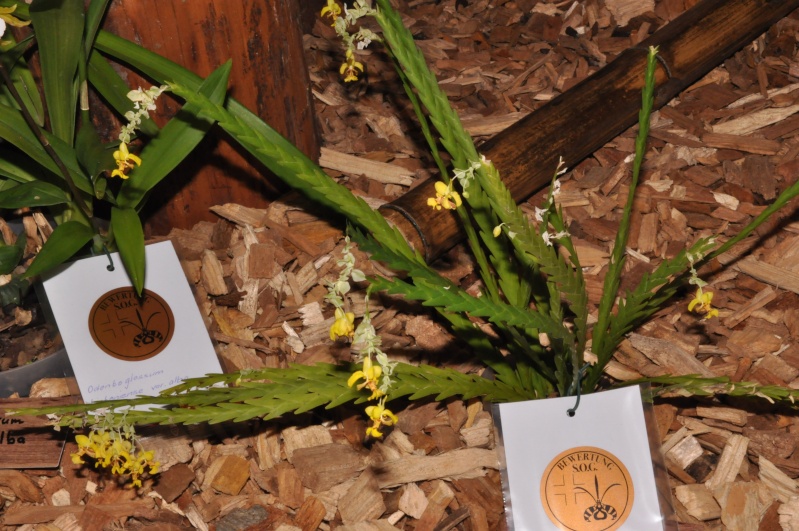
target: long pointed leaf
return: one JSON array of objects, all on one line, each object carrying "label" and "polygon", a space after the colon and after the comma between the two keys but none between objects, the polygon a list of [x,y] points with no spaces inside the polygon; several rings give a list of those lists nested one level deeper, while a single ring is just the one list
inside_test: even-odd
[{"label": "long pointed leaf", "polygon": [[94,234],[93,230],[87,226],[77,221],[69,221],[57,226],[52,234],[23,276],[25,278],[30,278],[59,265],[71,258],[93,238]]},{"label": "long pointed leaf", "polygon": [[[163,127],[157,137],[147,144],[141,154],[142,165],[132,171],[120,190],[118,201],[120,207],[138,207],[147,193],[163,179],[194,150],[214,123],[211,119],[198,117],[199,108],[189,103]],[[227,83],[232,65],[229,60],[212,73],[200,87],[198,92],[219,105],[224,100],[227,89]]]},{"label": "long pointed leaf", "polygon": [[141,221],[137,212],[131,208],[119,208],[113,207],[111,214],[111,229],[124,266],[133,285],[139,295],[142,293],[145,277],[145,265],[144,234]]},{"label": "long pointed leaf", "polygon": [[74,137],[77,103],[76,75],[81,54],[84,23],[84,9],[83,0],[37,0],[29,9],[38,44],[44,91],[53,134],[72,146]]},{"label": "long pointed leaf", "polygon": [[91,0],[86,12],[84,47],[84,52],[87,57],[90,54],[96,35],[108,6],[110,0]]},{"label": "long pointed leaf", "polygon": [[[92,86],[113,109],[122,117],[127,112],[133,110],[133,103],[126,95],[131,89],[120,75],[98,51],[92,49],[87,68],[89,82]],[[144,118],[139,128],[140,132],[151,137],[156,135],[160,129],[151,118]]]},{"label": "long pointed leaf", "polygon": [[19,263],[23,256],[26,244],[27,238],[24,231],[17,237],[17,241],[12,245],[0,245],[0,275],[6,275],[11,273]]},{"label": "long pointed leaf", "polygon": [[0,208],[13,209],[28,207],[50,206],[69,202],[69,196],[65,191],[56,186],[46,182],[40,181],[32,181],[34,182],[25,183],[0,193]]},{"label": "long pointed leaf", "polygon": [[[60,178],[63,178],[56,164],[38,141],[37,137],[30,129],[19,111],[6,105],[0,105],[0,138],[15,146],[45,168]],[[91,195],[92,191],[91,184],[78,165],[74,150],[63,141],[45,131],[48,141],[67,167],[74,182],[79,189]]]}]

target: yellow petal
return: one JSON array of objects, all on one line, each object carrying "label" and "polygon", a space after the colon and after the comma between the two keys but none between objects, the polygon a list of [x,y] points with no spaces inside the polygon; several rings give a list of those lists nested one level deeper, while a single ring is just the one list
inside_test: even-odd
[{"label": "yellow petal", "polygon": [[361,371],[357,371],[351,375],[347,382],[347,387],[352,387],[358,380],[366,378],[364,373]]}]

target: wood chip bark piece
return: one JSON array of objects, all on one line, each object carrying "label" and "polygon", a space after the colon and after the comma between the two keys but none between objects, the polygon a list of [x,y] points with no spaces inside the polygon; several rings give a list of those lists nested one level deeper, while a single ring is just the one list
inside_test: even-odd
[{"label": "wood chip bark piece", "polygon": [[780,470],[770,461],[761,455],[758,460],[759,470],[759,478],[767,487],[772,495],[784,503],[799,493],[799,488],[797,488],[797,482]]},{"label": "wood chip bark piece", "polygon": [[40,490],[27,475],[17,470],[0,470],[0,485],[11,488],[17,498],[23,501],[37,503],[42,501],[42,494]]},{"label": "wood chip bark piece", "polygon": [[416,483],[410,483],[403,486],[401,490],[402,493],[398,503],[398,509],[413,518],[417,519],[421,518],[429,503],[427,497],[422,490]]},{"label": "wood chip bark piece", "polygon": [[321,167],[366,177],[387,184],[397,184],[409,187],[413,182],[413,172],[399,166],[387,163],[375,161],[339,152],[322,147],[319,162]]},{"label": "wood chip bark piece", "polygon": [[246,460],[241,457],[234,455],[223,455],[212,461],[207,470],[203,484],[203,487],[211,487],[221,493],[237,496],[249,478],[249,466]]},{"label": "wood chip bark piece", "polygon": [[379,463],[374,466],[376,476],[381,488],[395,487],[406,483],[459,476],[470,473],[481,475],[483,469],[498,469],[498,459],[495,451],[476,448],[468,448],[456,450],[435,456],[423,456],[411,455],[386,463]]},{"label": "wood chip bark piece", "polygon": [[319,499],[313,496],[309,496],[297,512],[295,516],[295,522],[300,526],[303,531],[310,531],[318,529],[324,519],[326,512],[324,505]]},{"label": "wood chip bark piece", "polygon": [[715,471],[709,480],[704,484],[712,491],[725,484],[734,481],[740,469],[746,454],[749,442],[748,438],[734,433],[727,441]]},{"label": "wood chip bark piece", "polygon": [[286,455],[289,462],[293,462],[293,455],[295,451],[301,448],[309,448],[332,443],[333,441],[328,429],[323,426],[315,426],[299,427],[293,426],[282,431]]},{"label": "wood chip bark piece", "polygon": [[296,449],[293,455],[293,463],[305,486],[315,493],[325,491],[356,476],[358,472],[364,468],[366,459],[349,445],[332,443]]},{"label": "wood chip bark piece", "polygon": [[758,493],[758,484],[753,482],[738,482],[724,485],[719,488],[721,492],[715,495],[721,507],[721,519],[727,529],[734,530],[758,530],[760,521],[762,509]]},{"label": "wood chip bark piece", "polygon": [[171,503],[181,495],[195,478],[195,473],[188,465],[182,464],[178,464],[161,473],[154,490],[160,494],[167,503]]},{"label": "wood chip bark piece", "polygon": [[236,204],[227,203],[227,204],[209,207],[211,211],[220,216],[242,226],[248,225],[254,228],[259,228],[264,226],[264,220],[267,214],[267,210],[252,208]]},{"label": "wood chip bark piece", "polygon": [[454,498],[454,491],[444,481],[438,480],[433,483],[433,488],[428,498],[428,505],[421,517],[414,527],[415,531],[433,531],[437,526],[441,520],[447,507]]},{"label": "wood chip bark piece", "polygon": [[697,374],[707,377],[714,377],[713,372],[700,362],[692,355],[669,340],[648,337],[637,334],[630,334],[629,342],[651,360],[671,374]]},{"label": "wood chip bark piece", "polygon": [[386,509],[375,474],[368,468],[359,477],[339,502],[338,507],[343,523],[350,524],[380,517]]},{"label": "wood chip bark piece", "polygon": [[735,119],[713,126],[714,133],[720,133],[740,135],[746,135],[768,125],[778,122],[794,114],[799,111],[799,105],[793,105],[786,107],[769,108],[747,114]]},{"label": "wood chip bark piece", "polygon": [[293,509],[298,509],[303,503],[305,499],[302,482],[299,474],[291,464],[283,462],[279,464],[275,467],[277,472],[278,496],[280,501],[287,506]]},{"label": "wood chip bark piece", "polygon": [[689,435],[671,448],[665,455],[684,470],[703,454],[703,450],[697,439],[693,436]]},{"label": "wood chip bark piece", "polygon": [[222,266],[216,255],[213,251],[207,249],[203,252],[202,259],[202,263],[201,278],[204,286],[208,294],[216,296],[228,294],[229,290],[224,279]]},{"label": "wood chip bark piece", "polygon": [[732,267],[751,276],[758,280],[779,288],[786,289],[799,294],[799,274],[793,271],[783,268],[777,267],[759,260],[751,256],[739,261]]},{"label": "wood chip bark piece", "polygon": [[680,502],[684,505],[689,515],[701,521],[711,520],[720,517],[721,513],[721,508],[705,485],[701,484],[695,484],[691,485],[682,485],[675,488],[675,495]]},{"label": "wood chip bark piece", "polygon": [[739,409],[723,407],[710,407],[696,406],[696,414],[700,417],[719,420],[733,424],[737,426],[745,426],[748,419],[747,413],[744,411]]}]

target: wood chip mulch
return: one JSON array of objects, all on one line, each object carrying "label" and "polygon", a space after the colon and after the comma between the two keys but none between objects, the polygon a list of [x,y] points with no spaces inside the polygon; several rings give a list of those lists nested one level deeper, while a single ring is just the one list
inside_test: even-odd
[{"label": "wood chip mulch", "polygon": [[[77,469],[66,460],[60,470],[0,471],[3,529],[196,529],[485,530],[505,529],[493,423],[486,403],[454,401],[413,403],[399,411],[400,422],[383,441],[364,442],[364,416],[356,407],[267,422],[148,431],[147,444],[157,449],[164,471],[137,493],[88,468]],[[799,145],[799,58],[796,41],[799,13],[792,14],[654,114],[649,152],[636,205],[624,283],[630,284],[702,235],[734,235],[797,177]],[[471,133],[481,142],[590,75],[694,4],[691,0],[590,0],[585,2],[415,0],[399,2],[406,21]],[[226,370],[350,359],[348,346],[329,342],[332,309],[324,304],[325,281],[334,278],[342,244],[340,230],[315,216],[313,207],[291,197],[262,211],[231,204],[213,207],[220,220],[171,233]],[[624,341],[607,373],[618,380],[669,374],[697,374],[799,388],[799,226],[790,205],[749,240],[703,271],[721,316],[705,321],[686,311],[692,293],[686,292]],[[660,399],[655,407],[680,530],[799,530],[799,416],[761,400]],[[345,86],[337,74],[342,54],[331,28],[320,20],[304,38],[323,146],[322,165],[375,205],[394,199],[434,171],[414,128],[395,73],[374,45],[364,56],[366,77]],[[568,218],[586,276],[594,314],[627,186],[635,129],[620,135],[564,176],[559,202]],[[370,302],[375,325],[390,353],[406,360],[439,363],[454,341],[428,312],[381,299]],[[476,280],[462,248],[455,248],[441,265],[452,279],[472,289]],[[15,314],[1,315],[0,334],[8,334],[22,326]],[[354,291],[350,300],[357,316],[364,312],[363,290]],[[467,372],[481,369],[467,359],[447,363]],[[540,194],[522,205],[531,211],[541,202]]]}]

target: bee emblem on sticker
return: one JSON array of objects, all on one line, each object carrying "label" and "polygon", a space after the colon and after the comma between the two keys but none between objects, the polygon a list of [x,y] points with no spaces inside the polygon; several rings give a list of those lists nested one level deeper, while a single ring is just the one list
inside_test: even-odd
[{"label": "bee emblem on sticker", "polygon": [[594,499],[595,504],[587,508],[584,513],[584,519],[589,523],[592,519],[597,521],[601,520],[605,520],[609,517],[614,521],[617,517],[617,512],[615,508],[610,505],[603,503],[603,498],[612,487],[620,485],[618,483],[614,483],[606,488],[601,497],[599,494],[599,485],[597,475],[594,476],[595,484],[595,488],[596,496],[581,486],[574,487],[585,492]]},{"label": "bee emblem on sticker", "polygon": [[611,453],[596,447],[583,446],[569,449],[561,453],[552,459],[542,475],[540,491],[541,502],[548,517],[559,529],[567,531],[614,531],[620,528],[629,516],[633,506],[634,494],[632,479],[623,462]]},{"label": "bee emblem on sticker", "polygon": [[104,294],[95,302],[90,312],[88,325],[94,342],[103,352],[116,358],[127,361],[139,361],[151,358],[164,350],[172,338],[175,327],[174,315],[164,299],[152,291],[145,289],[140,298],[131,287],[115,289]]}]

